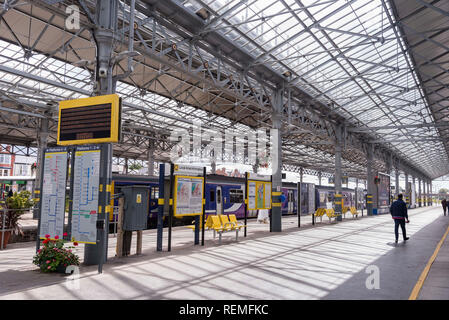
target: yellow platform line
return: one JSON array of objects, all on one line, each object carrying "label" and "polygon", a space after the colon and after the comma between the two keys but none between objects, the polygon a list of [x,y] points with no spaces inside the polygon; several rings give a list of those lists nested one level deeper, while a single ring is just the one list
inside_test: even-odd
[{"label": "yellow platform line", "polygon": [[416,300],[418,297],[419,293],[430,270],[431,266],[435,260],[441,247],[447,236],[449,232],[449,227],[448,227],[445,233],[439,242],[433,254],[429,260],[426,266],[422,272],[409,298],[409,300]]}]

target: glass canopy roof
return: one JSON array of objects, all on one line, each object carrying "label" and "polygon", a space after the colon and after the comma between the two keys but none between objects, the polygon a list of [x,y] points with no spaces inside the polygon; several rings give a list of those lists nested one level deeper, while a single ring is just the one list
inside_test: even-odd
[{"label": "glass canopy roof", "polygon": [[[431,124],[435,123],[405,43],[397,29],[389,0],[173,0],[195,13],[205,8],[209,13],[203,32],[212,31],[218,32],[253,57],[251,66],[264,65],[280,75],[288,74],[288,85],[305,91],[315,100],[331,107],[332,111],[344,117],[352,129],[371,134],[375,139],[370,142],[388,146],[416,167],[421,169],[430,176],[437,177],[449,172],[447,154],[438,132]],[[4,70],[0,71],[0,92],[4,95],[40,103],[87,96],[92,90],[91,73],[84,68],[35,52],[30,58],[24,58],[23,48],[16,44],[0,40],[0,66],[23,72],[26,76]],[[186,121],[195,120],[221,128],[230,126],[240,131],[248,130],[247,126],[216,115],[211,119],[211,113],[187,104],[182,104],[166,96],[149,92],[145,95],[141,95],[138,87],[124,81],[117,83],[117,91],[128,104],[124,109],[125,117],[132,125],[146,127],[151,126],[159,130],[189,127]],[[319,150],[295,144],[285,150],[286,156],[294,163],[296,154],[306,154],[309,161],[316,162],[320,159],[332,165],[333,156]],[[171,41],[182,41],[183,37],[171,31],[166,34]],[[32,76],[48,79],[45,84]],[[213,60],[213,56],[203,51],[207,59]],[[140,12],[136,17],[146,19],[145,15]],[[348,161],[344,161],[344,166],[354,166]],[[135,58],[136,65],[143,63]]]},{"label": "glass canopy roof", "polygon": [[207,28],[221,33],[250,53],[255,59],[254,64],[261,63],[269,66],[281,74],[288,70],[292,73],[290,85],[298,86],[316,99],[330,105],[353,125],[363,128],[373,128],[377,134],[378,140],[390,145],[415,165],[426,168],[443,166],[446,171],[448,159],[435,127],[416,128],[416,125],[434,122],[402,38],[393,26],[394,21],[389,2],[382,0],[265,0],[232,1],[220,0],[191,0],[179,2],[194,12],[204,7],[211,13]]}]

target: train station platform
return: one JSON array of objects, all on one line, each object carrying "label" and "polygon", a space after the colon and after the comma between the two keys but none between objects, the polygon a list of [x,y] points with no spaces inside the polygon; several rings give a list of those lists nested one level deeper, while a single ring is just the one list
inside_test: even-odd
[{"label": "train station platform", "polygon": [[[59,274],[43,274],[31,263],[35,248],[34,242],[9,244],[7,250],[0,251],[0,299],[126,299],[267,300],[320,300],[325,299],[356,300],[407,300],[449,226],[449,216],[443,216],[441,207],[424,207],[409,210],[410,223],[406,225],[410,241],[394,243],[394,225],[390,215],[365,216],[357,219],[350,218],[338,223],[328,223],[325,218],[322,223],[297,228],[297,217],[283,217],[283,233],[269,233],[269,225],[250,220],[246,239],[241,232],[237,242],[233,233],[225,234],[221,245],[212,236],[212,232],[206,231],[205,246],[193,245],[193,232],[185,227],[176,227],[173,231],[172,252],[166,252],[167,233],[164,229],[164,252],[156,252],[156,230],[145,230],[143,238],[143,255],[118,258],[110,258],[104,266],[102,275],[97,273],[97,266],[81,266],[78,286],[73,286],[66,276]],[[449,249],[447,238],[438,252],[417,299],[449,299],[448,279],[449,275]],[[109,257],[114,257],[116,238],[111,235],[109,242]],[[81,245],[77,253],[83,258],[83,250]]]}]

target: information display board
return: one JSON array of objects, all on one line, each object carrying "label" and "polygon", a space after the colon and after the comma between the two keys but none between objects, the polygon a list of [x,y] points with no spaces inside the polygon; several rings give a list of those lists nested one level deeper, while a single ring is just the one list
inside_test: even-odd
[{"label": "information display board", "polygon": [[100,164],[100,159],[101,151],[99,146],[81,146],[76,148],[75,152],[74,167],[73,194],[71,225],[71,233],[72,241],[76,241],[82,243],[96,244],[97,234],[96,224],[97,220],[98,212],[99,182]]},{"label": "information display board", "polygon": [[248,210],[267,209],[271,209],[271,182],[259,181],[248,180]]},{"label": "information display board", "polygon": [[64,231],[65,207],[66,184],[68,160],[68,152],[66,147],[45,148],[44,155],[43,178],[42,184],[40,209],[41,207],[40,228],[39,237],[43,240],[48,233],[53,240],[57,234],[57,236],[62,239]]},{"label": "information display board", "polygon": [[203,189],[204,179],[203,177],[181,176],[175,176],[174,211],[174,216],[178,216],[201,215],[203,211]]},{"label": "information display board", "polygon": [[59,104],[59,113],[57,145],[70,145],[109,142],[113,143],[120,141],[120,116],[121,100],[117,94],[111,94],[109,95],[98,96],[87,98],[61,101]]}]

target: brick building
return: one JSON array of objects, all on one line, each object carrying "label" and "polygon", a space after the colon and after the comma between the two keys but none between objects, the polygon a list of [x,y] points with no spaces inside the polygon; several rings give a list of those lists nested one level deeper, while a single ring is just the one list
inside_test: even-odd
[{"label": "brick building", "polygon": [[14,170],[15,156],[14,154],[11,154],[11,146],[8,146],[4,147],[0,144],[0,176],[10,176],[14,174]]}]

